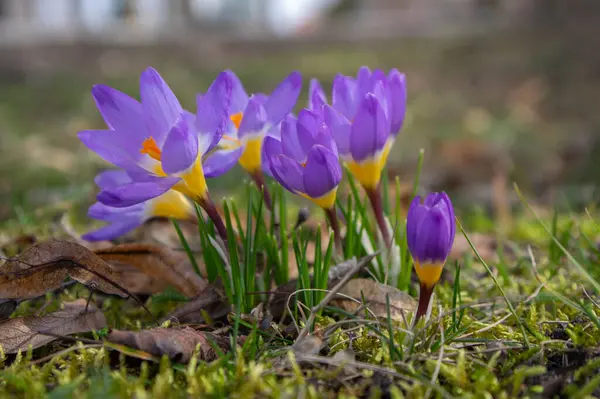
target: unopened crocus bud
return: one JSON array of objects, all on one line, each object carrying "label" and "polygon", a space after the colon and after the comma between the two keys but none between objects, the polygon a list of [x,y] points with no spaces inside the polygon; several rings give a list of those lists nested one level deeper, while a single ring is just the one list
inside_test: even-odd
[{"label": "unopened crocus bud", "polygon": [[451,250],[454,240],[456,228],[454,218],[454,212],[452,204],[446,193],[430,193],[422,204],[421,197],[417,196],[411,204],[407,218],[407,237],[408,247],[412,255],[415,267],[420,283],[420,291],[419,306],[417,312],[417,318],[426,313],[433,290],[441,275],[442,269]]}]

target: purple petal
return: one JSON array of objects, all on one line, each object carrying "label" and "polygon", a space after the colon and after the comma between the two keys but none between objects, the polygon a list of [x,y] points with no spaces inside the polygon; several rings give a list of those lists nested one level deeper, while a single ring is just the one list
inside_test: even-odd
[{"label": "purple petal", "polygon": [[337,146],[339,153],[343,155],[348,155],[350,152],[350,140],[351,124],[346,118],[332,107],[326,104],[323,108],[325,123],[329,128],[332,136]]},{"label": "purple petal", "polygon": [[248,106],[244,112],[243,117],[238,130],[238,138],[242,139],[245,135],[261,133],[265,126],[267,119],[267,114],[264,107],[256,97],[252,96],[248,102]]},{"label": "purple petal", "polygon": [[323,105],[327,104],[327,98],[324,91],[321,86],[318,80],[313,78],[310,82],[309,91],[308,105],[309,109],[316,110],[320,109]]},{"label": "purple petal", "polygon": [[303,176],[304,168],[294,160],[282,154],[271,157],[271,171],[273,176],[284,188],[293,193],[304,193],[304,181]]},{"label": "purple petal", "polygon": [[279,84],[271,94],[265,104],[265,109],[267,113],[269,123],[274,124],[280,121],[289,113],[290,113],[295,105],[301,90],[302,82],[302,78],[300,72],[293,72]]},{"label": "purple petal", "polygon": [[233,73],[229,71],[225,71],[220,73],[199,102],[196,115],[196,129],[199,135],[200,149],[200,153],[204,154],[218,144],[228,124],[232,98],[232,90],[234,83]]},{"label": "purple petal", "polygon": [[282,146],[281,142],[277,139],[271,136],[266,136],[263,142],[261,157],[262,168],[264,172],[268,175],[272,177],[271,164],[271,157],[282,154]]},{"label": "purple petal", "polygon": [[115,165],[124,169],[142,169],[138,166],[137,161],[141,156],[140,151],[141,143],[137,143],[129,137],[121,132],[117,131],[87,130],[78,133],[78,138],[90,149],[107,161]]},{"label": "purple petal", "polygon": [[407,243],[410,250],[413,255],[416,248],[417,240],[417,235],[418,229],[424,216],[427,212],[427,208],[421,205],[421,197],[416,195],[411,203],[407,215],[406,227],[407,239]]},{"label": "purple petal", "polygon": [[132,218],[130,219],[125,219],[119,222],[115,222],[97,230],[84,234],[81,238],[87,241],[99,241],[112,240],[117,238],[127,233],[140,226],[144,221],[136,218]]},{"label": "purple petal", "polygon": [[371,92],[365,96],[360,105],[352,125],[350,135],[350,151],[352,156],[355,161],[359,162],[374,156],[379,151],[383,149],[387,141],[389,134],[389,126],[383,110],[376,97]]},{"label": "purple petal", "polygon": [[105,85],[95,85],[92,89],[92,94],[97,106],[107,125],[112,130],[119,130],[128,134],[134,137],[142,138],[146,135],[146,131],[141,104],[133,98],[117,90]]},{"label": "purple petal", "polygon": [[426,207],[431,208],[437,205],[441,200],[441,193],[433,192],[427,195],[423,203]]},{"label": "purple petal", "polygon": [[230,113],[233,114],[243,112],[247,106],[249,99],[249,97],[241,81],[237,75],[231,71],[227,70],[231,79],[232,84]]},{"label": "purple petal", "polygon": [[299,150],[302,156],[301,160],[298,162],[304,162],[308,154],[315,142],[315,138],[321,124],[321,115],[308,109],[302,109],[299,113],[296,127],[297,131],[298,142]]},{"label": "purple petal", "polygon": [[269,96],[263,93],[254,93],[253,96],[264,106],[267,102],[269,98]]},{"label": "purple petal", "polygon": [[356,91],[357,98],[363,98],[367,93],[372,91],[372,83],[371,79],[372,73],[370,69],[366,66],[362,66],[358,71],[357,75],[356,86],[357,86]]},{"label": "purple petal", "polygon": [[326,194],[336,187],[341,182],[342,173],[338,158],[333,152],[322,146],[316,145],[311,150],[308,156],[303,178],[305,193],[312,198],[317,198]]},{"label": "purple petal", "polygon": [[454,210],[450,199],[444,191],[440,193],[431,193],[427,198],[425,202],[427,204],[430,197],[434,197],[434,201],[432,201],[432,207],[440,210],[444,214],[449,229],[448,234],[449,240],[449,244],[451,247],[454,240],[456,227]]},{"label": "purple petal", "polygon": [[389,106],[388,91],[385,85],[385,81],[377,81],[374,86],[373,93],[378,100],[384,111],[386,118],[389,124],[389,112],[388,110]]},{"label": "purple petal", "polygon": [[178,173],[186,170],[192,166],[198,157],[198,136],[192,131],[182,115],[178,121],[172,127],[166,139],[162,149],[162,154],[161,161],[164,172],[170,175]]},{"label": "purple petal", "polygon": [[285,117],[281,125],[281,141],[280,146],[282,153],[300,163],[305,161],[312,142],[310,142],[304,147],[300,144],[297,128],[297,120],[291,113]]},{"label": "purple petal", "polygon": [[371,82],[371,87],[375,86],[377,82],[386,82],[387,78],[385,73],[383,70],[379,69],[375,69],[372,74],[370,78]]},{"label": "purple petal", "polygon": [[137,204],[130,207],[118,208],[108,206],[99,202],[95,202],[88,210],[88,217],[98,220],[103,220],[109,222],[114,222],[124,219],[122,218],[143,217],[145,207],[144,203]]},{"label": "purple petal", "polygon": [[355,115],[357,106],[356,87],[356,82],[351,78],[339,74],[334,78],[332,93],[332,103],[333,107],[344,115],[348,120],[352,120]]},{"label": "purple petal", "polygon": [[239,147],[231,150],[217,150],[207,157],[207,158],[203,163],[203,170],[206,178],[213,178],[221,175],[227,172],[236,164],[243,152],[244,147]]},{"label": "purple petal", "polygon": [[333,153],[338,157],[338,151],[337,146],[331,132],[330,128],[323,122],[321,122],[318,128],[317,132],[315,136],[314,145],[320,145],[324,147]]},{"label": "purple petal", "polygon": [[401,74],[397,69],[392,69],[388,75],[388,84],[390,95],[389,113],[391,129],[392,134],[395,135],[399,132],[403,125],[406,113],[407,97],[406,79],[404,74]]},{"label": "purple petal", "polygon": [[130,169],[126,170],[127,174],[133,182],[142,182],[153,181],[158,177],[152,173],[148,172],[146,169],[140,169],[142,168],[134,170]]},{"label": "purple petal", "polygon": [[97,174],[94,180],[95,184],[101,189],[127,184],[133,182],[127,171],[123,170],[107,170],[101,172]]},{"label": "purple petal", "polygon": [[140,92],[143,112],[149,135],[154,138],[160,149],[164,141],[172,126],[180,116],[183,110],[178,100],[170,88],[157,71],[152,68],[147,68],[142,74],[140,80]]},{"label": "purple petal", "polygon": [[433,208],[425,214],[417,230],[416,241],[414,248],[413,257],[422,262],[445,262],[451,248],[448,244],[449,240],[449,227],[443,212],[437,208]]},{"label": "purple petal", "polygon": [[135,182],[125,185],[103,190],[97,196],[97,200],[102,203],[109,206],[122,208],[138,204],[161,195],[178,183],[182,179],[175,177],[166,177],[164,178],[156,178],[152,181],[140,182]]}]

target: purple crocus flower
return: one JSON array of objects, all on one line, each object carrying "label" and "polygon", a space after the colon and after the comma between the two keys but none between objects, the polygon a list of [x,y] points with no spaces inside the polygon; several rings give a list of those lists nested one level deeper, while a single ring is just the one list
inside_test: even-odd
[{"label": "purple crocus flower", "polygon": [[[154,217],[168,217],[182,220],[195,217],[194,209],[184,195],[174,190],[169,190],[164,193],[147,201],[127,207],[114,208],[98,202],[89,207],[88,216],[94,219],[102,220],[110,224],[97,230],[85,234],[82,238],[88,241],[112,240],[140,226],[148,220]],[[96,176],[95,182],[102,190],[130,184],[132,180],[125,170],[111,170],[102,172]]]},{"label": "purple crocus flower", "polygon": [[184,110],[167,84],[155,69],[149,68],[142,73],[140,81],[140,102],[117,90],[103,85],[95,85],[91,93],[109,129],[81,131],[78,136],[85,145],[109,162],[127,171],[132,180],[127,184],[104,188],[98,196],[98,201],[110,207],[128,207],[162,195],[172,188],[197,201],[205,200],[209,197],[204,175],[218,176],[234,166],[242,150],[233,150],[226,154],[220,153],[206,156],[219,142],[224,132],[231,104],[234,75],[229,71],[221,72],[204,95],[198,99],[196,115]]},{"label": "purple crocus flower", "polygon": [[[233,74],[232,101],[226,135],[221,143],[221,150],[217,150],[216,154],[225,153],[241,149],[242,151],[239,161],[240,165],[253,176],[264,171],[269,172],[269,168],[263,163],[262,150],[263,140],[267,134],[276,134],[280,123],[287,114],[291,112],[300,93],[302,82],[302,78],[300,72],[291,72],[275,89],[270,95],[261,94],[248,95],[238,77]],[[211,173],[204,173],[208,177],[213,177]]]},{"label": "purple crocus flower", "polygon": [[[415,268],[421,284],[420,302],[417,316],[425,314],[433,288],[440,278],[443,266],[452,248],[456,229],[452,204],[446,193],[430,193],[421,204],[421,197],[417,196],[412,202],[408,211],[406,228],[408,247],[414,260]],[[421,304],[422,300],[427,303]]]},{"label": "purple crocus flower", "polygon": [[265,138],[265,155],[269,160],[272,175],[282,186],[291,192],[311,200],[316,204],[325,209],[333,209],[335,201],[337,188],[342,176],[337,147],[329,129],[322,121],[321,115],[306,108],[299,113],[297,118],[290,114],[286,116],[281,125],[281,140],[269,136]]},{"label": "purple crocus flower", "polygon": [[341,159],[346,162],[352,174],[366,190],[375,190],[378,186],[382,172],[394,140],[403,125],[406,108],[406,89],[405,76],[395,69],[390,70],[387,76],[381,69],[372,71],[366,67],[360,67],[356,78],[339,74],[334,79],[332,90],[331,106],[327,104],[327,98],[319,83],[315,80],[311,81],[309,92],[309,107],[313,109],[322,109],[327,124],[330,128],[337,144]]}]

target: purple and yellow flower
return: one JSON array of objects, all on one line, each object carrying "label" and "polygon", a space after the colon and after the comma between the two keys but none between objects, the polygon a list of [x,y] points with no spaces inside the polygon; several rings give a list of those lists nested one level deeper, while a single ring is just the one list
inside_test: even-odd
[{"label": "purple and yellow flower", "polygon": [[264,164],[262,154],[263,139],[270,132],[276,132],[278,126],[286,115],[291,112],[300,93],[302,82],[302,78],[300,72],[291,72],[275,89],[270,95],[260,94],[248,95],[239,79],[234,74],[230,119],[227,125],[227,131],[220,146],[224,149],[215,151],[218,153],[239,150],[243,150],[239,159],[240,164],[249,174],[254,175],[264,170],[268,173],[268,169]]},{"label": "purple and yellow flower", "polygon": [[[127,207],[113,207],[97,202],[89,208],[88,215],[91,218],[108,222],[109,224],[97,230],[85,234],[82,238],[88,241],[96,241],[111,240],[123,235],[140,226],[148,220],[155,217],[168,217],[183,220],[195,217],[195,211],[190,203],[183,194],[173,190],[169,190],[164,193],[147,201]],[[125,170],[110,170],[99,173],[96,177],[95,182],[101,189],[110,188],[126,185],[133,181]]]},{"label": "purple and yellow flower", "polygon": [[405,76],[395,69],[390,70],[387,75],[381,70],[370,71],[366,66],[359,69],[356,78],[339,74],[334,79],[332,90],[331,106],[327,104],[327,98],[320,85],[316,80],[311,81],[309,92],[309,108],[322,108],[326,123],[330,128],[338,147],[341,159],[346,162],[351,173],[366,190],[376,190],[394,140],[403,125],[406,109],[406,89]]},{"label": "purple and yellow flower", "polygon": [[140,102],[117,90],[103,85],[95,85],[91,93],[109,129],[81,131],[78,136],[84,144],[107,161],[125,170],[132,179],[130,183],[103,189],[97,198],[101,203],[113,207],[128,207],[156,197],[173,188],[197,201],[208,199],[208,191],[204,175],[216,176],[226,172],[235,164],[242,150],[207,155],[219,142],[225,129],[230,107],[233,82],[233,73],[228,71],[222,72],[198,101],[196,115],[184,110],[167,84],[155,69],[149,68],[142,73],[140,81]]},{"label": "purple and yellow flower", "polygon": [[281,140],[271,137],[265,138],[265,155],[269,160],[272,176],[285,188],[291,192],[308,199],[326,210],[334,207],[337,189],[342,176],[337,147],[328,127],[324,124],[320,115],[312,110],[304,109],[299,114],[297,118],[290,114],[283,121],[281,127]]},{"label": "purple and yellow flower", "polygon": [[280,139],[270,136],[266,137],[264,143],[264,155],[271,170],[271,174],[284,188],[293,193],[309,200],[324,209],[333,230],[337,251],[343,252],[339,224],[335,207],[337,189],[342,177],[342,172],[339,159],[337,147],[328,127],[319,113],[306,109],[299,112],[297,118],[291,114],[285,117],[281,125]]},{"label": "purple and yellow flower", "polygon": [[408,247],[413,257],[416,272],[420,282],[421,290],[417,318],[426,313],[433,288],[439,280],[445,262],[452,248],[456,228],[452,203],[446,193],[441,193],[430,193],[422,204],[419,196],[415,197],[410,206],[407,217],[406,231]]},{"label": "purple and yellow flower", "polygon": [[109,129],[79,132],[79,137],[84,144],[107,161],[123,169],[132,180],[124,184],[104,186],[97,197],[99,202],[111,208],[126,208],[149,201],[166,193],[172,189],[184,194],[200,204],[211,217],[221,237],[226,238],[225,228],[209,197],[205,176],[219,176],[234,166],[242,152],[241,148],[224,153],[211,151],[219,143],[226,128],[232,99],[232,90],[235,78],[231,71],[221,72],[204,95],[198,97],[196,114],[184,110],[169,86],[154,69],[148,68],[142,74],[140,80],[140,102],[109,86],[95,85],[92,91],[95,102]]}]

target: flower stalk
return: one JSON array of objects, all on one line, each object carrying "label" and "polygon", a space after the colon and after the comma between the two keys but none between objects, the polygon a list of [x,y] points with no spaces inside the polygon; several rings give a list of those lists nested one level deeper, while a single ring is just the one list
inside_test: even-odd
[{"label": "flower stalk", "polygon": [[386,248],[391,248],[392,244],[392,240],[388,226],[385,217],[383,209],[381,196],[379,188],[372,190],[366,190],[367,195],[371,204],[376,220],[378,226]]}]

